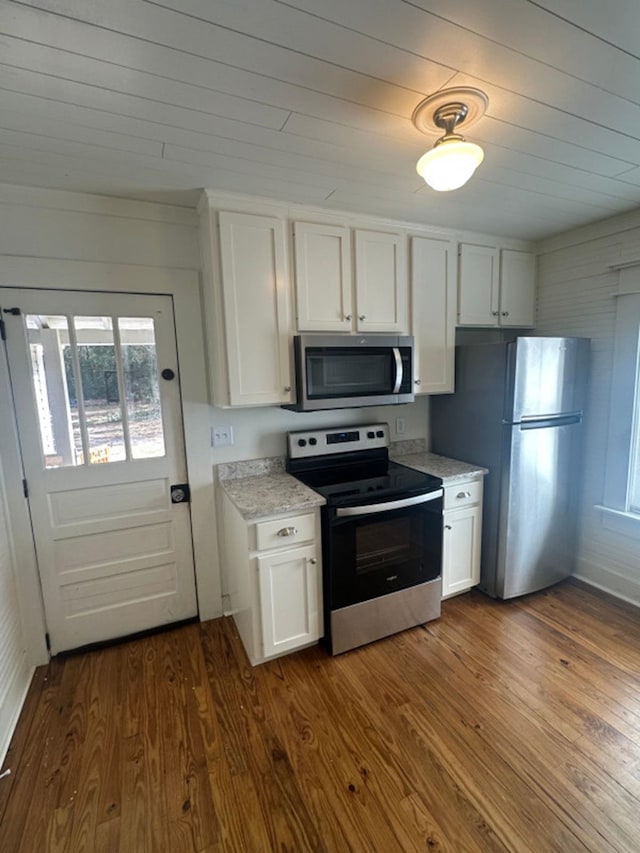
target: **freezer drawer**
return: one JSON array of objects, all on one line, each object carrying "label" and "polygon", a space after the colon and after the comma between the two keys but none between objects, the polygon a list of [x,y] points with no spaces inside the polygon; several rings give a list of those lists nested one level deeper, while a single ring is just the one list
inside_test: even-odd
[{"label": "freezer drawer", "polygon": [[502,474],[496,594],[502,598],[508,598],[544,588],[570,575],[574,565],[576,540],[575,535],[576,504],[579,494],[575,461],[580,442],[581,423],[533,428],[529,425],[505,427],[510,463],[503,466]]}]

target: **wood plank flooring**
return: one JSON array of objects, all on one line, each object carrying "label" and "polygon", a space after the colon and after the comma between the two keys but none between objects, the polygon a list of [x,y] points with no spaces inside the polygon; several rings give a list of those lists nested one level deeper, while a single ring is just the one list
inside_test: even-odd
[{"label": "wood plank flooring", "polygon": [[442,619],[333,659],[317,647],[251,669],[230,618],[192,625],[96,652],[55,660],[36,674],[5,764],[12,774],[0,780],[0,850],[4,853],[119,853],[204,853],[262,851],[531,851],[639,853],[640,847],[640,611],[571,582],[514,602],[500,603],[475,592],[443,603]]}]

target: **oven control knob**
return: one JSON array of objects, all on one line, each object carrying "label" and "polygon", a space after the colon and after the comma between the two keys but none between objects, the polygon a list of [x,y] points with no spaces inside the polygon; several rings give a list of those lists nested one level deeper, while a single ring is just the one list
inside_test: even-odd
[{"label": "oven control knob", "polygon": [[302,439],[298,439],[298,446],[303,447],[305,447],[307,443],[306,439],[300,438]]},{"label": "oven control knob", "polygon": [[369,431],[367,434],[367,438],[369,439],[373,439],[375,437],[375,433],[373,431]]},{"label": "oven control knob", "polygon": [[383,438],[384,437],[384,433],[382,430],[378,430],[375,435],[379,438]]},{"label": "oven control knob", "polygon": [[315,437],[311,437],[309,440],[309,445],[314,446],[317,444],[317,440]]}]

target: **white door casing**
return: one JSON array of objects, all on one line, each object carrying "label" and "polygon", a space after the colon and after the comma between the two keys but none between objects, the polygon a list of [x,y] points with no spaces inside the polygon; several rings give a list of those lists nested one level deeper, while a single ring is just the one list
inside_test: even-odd
[{"label": "white door casing", "polygon": [[[0,288],[2,307],[19,307],[21,316],[4,315],[7,328],[7,349],[18,423],[48,629],[53,653],[195,616],[197,612],[189,505],[170,503],[169,485],[187,482],[172,301],[170,296],[59,291],[12,290]],[[80,453],[74,465],[60,458],[46,467],[34,387],[26,321],[26,315],[125,318],[153,318],[158,369],[171,368],[176,378],[159,381],[160,407],[165,454],[124,460],[94,465],[93,453]],[[85,433],[84,449],[88,449]]]}]

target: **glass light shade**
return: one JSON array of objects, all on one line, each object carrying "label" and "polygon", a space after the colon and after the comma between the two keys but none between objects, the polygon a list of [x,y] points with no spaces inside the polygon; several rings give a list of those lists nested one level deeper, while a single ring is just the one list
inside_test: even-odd
[{"label": "glass light shade", "polygon": [[473,143],[455,139],[450,141],[444,141],[437,145],[422,156],[416,166],[417,171],[430,187],[438,191],[448,191],[456,189],[464,185],[470,178],[485,156],[481,147]]}]

